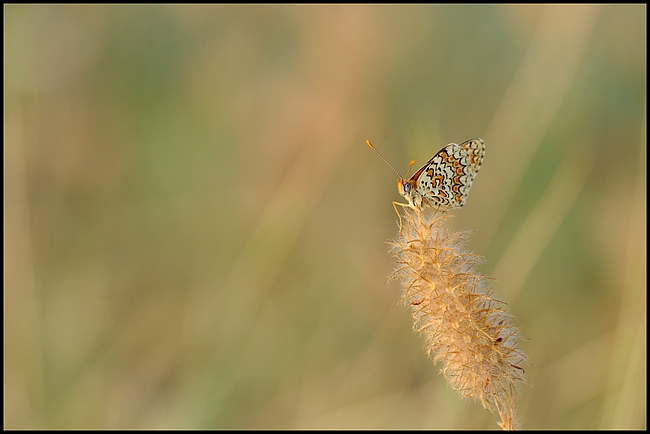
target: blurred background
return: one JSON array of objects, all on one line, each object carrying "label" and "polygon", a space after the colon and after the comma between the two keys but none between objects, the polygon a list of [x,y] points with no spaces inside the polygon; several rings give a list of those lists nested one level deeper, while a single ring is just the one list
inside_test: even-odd
[{"label": "blurred background", "polygon": [[531,360],[517,409],[523,429],[646,428],[646,6],[37,6],[5,5],[5,269],[4,318],[5,428],[497,428],[497,417],[453,392],[423,349],[423,339],[412,331],[410,313],[399,304],[399,285],[384,282],[395,266],[385,243],[397,234],[397,219],[390,202],[398,199],[395,173],[363,143],[367,138],[403,173],[413,158],[418,168],[445,144],[482,136],[487,154],[465,207],[455,212],[453,228],[473,230],[468,247],[487,258],[480,271],[495,278],[494,291],[508,306],[525,338],[520,344]]}]

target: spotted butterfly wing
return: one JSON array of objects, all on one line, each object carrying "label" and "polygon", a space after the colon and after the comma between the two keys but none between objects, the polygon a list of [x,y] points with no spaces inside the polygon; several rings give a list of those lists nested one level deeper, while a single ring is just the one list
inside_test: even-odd
[{"label": "spotted butterfly wing", "polygon": [[425,201],[420,202],[412,201],[422,207],[426,202],[437,208],[455,208],[462,207],[466,200],[473,181],[483,161],[485,149],[484,143],[479,137],[465,142],[459,145],[454,143],[449,144],[436,153],[423,167],[410,178],[408,182]]},{"label": "spotted butterfly wing", "polygon": [[473,175],[471,180],[473,180],[479,170],[484,158],[485,150],[485,145],[482,139],[478,138],[474,138],[465,142],[460,145],[469,155],[469,160]]}]

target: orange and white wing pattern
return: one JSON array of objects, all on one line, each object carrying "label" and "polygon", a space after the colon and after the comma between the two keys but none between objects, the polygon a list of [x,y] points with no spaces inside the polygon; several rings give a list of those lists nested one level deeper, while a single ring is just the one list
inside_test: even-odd
[{"label": "orange and white wing pattern", "polygon": [[415,186],[418,194],[422,196],[429,204],[437,208],[455,208],[462,207],[466,200],[473,181],[483,161],[485,150],[485,144],[479,137],[465,142],[460,145],[453,143],[449,144],[436,153],[409,181],[411,185]]},{"label": "orange and white wing pattern", "polygon": [[474,138],[465,142],[460,145],[469,155],[469,160],[472,171],[472,182],[480,168],[484,158],[485,150],[485,145],[482,139],[478,138]]}]

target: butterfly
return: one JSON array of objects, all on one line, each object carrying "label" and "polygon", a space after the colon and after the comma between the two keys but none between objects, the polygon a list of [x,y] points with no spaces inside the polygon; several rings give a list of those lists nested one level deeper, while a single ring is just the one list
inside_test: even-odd
[{"label": "butterfly", "polygon": [[[459,144],[451,143],[441,149],[409,179],[402,177],[399,173],[367,139],[366,143],[400,176],[397,183],[399,193],[406,199],[408,203],[392,202],[397,213],[396,205],[421,210],[427,205],[440,209],[458,208],[464,205],[470,189],[484,158],[485,150],[485,145],[482,139],[476,138]],[[411,161],[409,168],[415,163]]]}]

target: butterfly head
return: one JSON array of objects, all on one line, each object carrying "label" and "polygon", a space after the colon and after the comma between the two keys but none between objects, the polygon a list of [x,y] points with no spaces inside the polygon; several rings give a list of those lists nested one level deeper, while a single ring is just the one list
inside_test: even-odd
[{"label": "butterfly head", "polygon": [[406,177],[399,179],[397,183],[398,189],[399,194],[405,198],[408,202],[410,206],[414,208],[419,206],[422,200],[420,195],[417,189],[417,174],[410,179],[408,179],[408,175],[411,169],[415,162],[412,160],[409,165]]},{"label": "butterfly head", "polygon": [[418,192],[416,188],[416,184],[415,180],[399,179],[397,182],[398,191],[400,195],[404,197],[412,208],[421,208],[422,198]]}]

